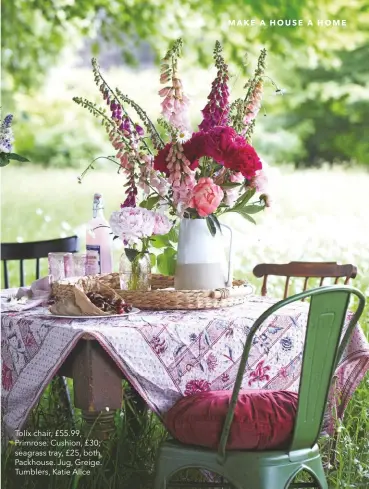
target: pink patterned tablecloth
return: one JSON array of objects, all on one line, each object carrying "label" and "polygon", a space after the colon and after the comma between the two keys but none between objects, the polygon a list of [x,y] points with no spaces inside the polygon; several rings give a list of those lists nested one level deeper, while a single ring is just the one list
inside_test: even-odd
[{"label": "pink patterned tablecloth", "polygon": [[[218,310],[141,312],[127,317],[75,319],[44,317],[48,310],[40,307],[20,312],[4,312],[1,319],[2,335],[2,406],[4,427],[8,436],[14,437],[14,430],[22,427],[30,411],[34,407],[48,383],[84,333],[92,334],[113,359],[126,377],[145,400],[150,408],[160,415],[167,411],[179,398],[199,391],[231,389],[235,380],[239,360],[247,336],[254,321],[277,300],[251,295],[243,305]],[[298,390],[304,338],[309,304],[298,302],[281,309],[264,323],[255,337],[243,383],[243,388],[257,388]],[[346,404],[369,368],[369,345],[360,327],[356,326],[350,342],[337,368],[335,385],[339,393],[338,415],[342,416]]]}]

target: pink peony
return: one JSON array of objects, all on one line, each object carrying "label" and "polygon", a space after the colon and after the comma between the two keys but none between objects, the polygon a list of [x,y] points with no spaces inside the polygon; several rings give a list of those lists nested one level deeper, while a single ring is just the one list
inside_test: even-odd
[{"label": "pink peony", "polygon": [[193,190],[193,195],[188,206],[196,209],[200,217],[205,217],[213,213],[218,207],[224,195],[223,190],[217,185],[214,182],[211,178],[206,178],[202,177],[204,178],[200,178],[197,184]]},{"label": "pink peony", "polygon": [[170,230],[172,226],[172,224],[167,217],[162,214],[156,213],[155,214],[155,222],[153,232],[154,235],[160,235],[167,234]]},{"label": "pink peony", "polygon": [[268,185],[268,178],[265,171],[263,170],[258,170],[255,175],[255,177],[251,180],[250,185],[252,187],[256,188],[257,193],[258,192],[266,192]]},{"label": "pink peony", "polygon": [[[239,196],[240,191],[240,187],[237,187],[225,190],[225,203],[230,206],[232,206]],[[245,177],[239,172],[237,173],[231,174],[229,178],[230,182],[235,183],[242,183],[245,181]]]},{"label": "pink peony", "polygon": [[144,238],[152,235],[155,222],[154,213],[143,208],[135,207],[126,207],[118,211],[112,213],[109,223],[114,234],[120,237],[124,240],[133,244],[138,243],[140,238]]}]

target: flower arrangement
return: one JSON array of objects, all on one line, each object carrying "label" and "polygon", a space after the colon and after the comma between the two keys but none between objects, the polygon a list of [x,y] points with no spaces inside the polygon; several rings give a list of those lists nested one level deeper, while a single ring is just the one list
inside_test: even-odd
[{"label": "flower arrangement", "polygon": [[[113,90],[106,81],[95,59],[91,61],[95,80],[109,111],[83,98],[75,97],[74,101],[87,109],[103,123],[117,156],[107,158],[116,164],[126,177],[125,198],[121,208],[134,208],[138,203],[138,193],[141,188],[143,195],[140,205],[152,210],[165,202],[172,217],[205,218],[213,235],[219,227],[218,216],[228,212],[236,212],[255,224],[252,215],[269,206],[269,199],[265,191],[266,176],[259,156],[251,144],[251,140],[256,118],[261,106],[264,78],[266,51],[262,49],[254,74],[245,85],[246,95],[230,103],[228,83],[229,79],[228,67],[223,57],[221,43],[215,42],[214,59],[217,72],[206,105],[202,111],[203,118],[196,132],[191,129],[189,113],[189,101],[179,75],[178,64],[182,49],[182,39],[177,39],[161,61],[160,83],[165,86],[158,92],[161,98],[162,116],[158,121],[161,131],[154,124],[142,108],[117,88]],[[133,110],[141,120],[140,124],[134,122],[131,115]],[[83,173],[80,178],[93,166],[93,161]],[[259,197],[250,202],[258,191]],[[161,137],[164,131],[166,141]]]},{"label": "flower arrangement", "polygon": [[28,162],[29,160],[24,157],[12,152],[14,139],[13,132],[11,126],[13,118],[13,114],[7,114],[0,124],[0,167],[4,167],[10,163],[10,160],[16,160],[22,162]]}]

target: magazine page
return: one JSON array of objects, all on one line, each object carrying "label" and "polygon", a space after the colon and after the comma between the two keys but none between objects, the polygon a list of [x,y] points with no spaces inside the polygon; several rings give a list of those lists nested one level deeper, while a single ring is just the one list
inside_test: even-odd
[{"label": "magazine page", "polygon": [[2,95],[0,123],[1,209],[1,426],[2,489],[150,489],[210,487],[221,489],[281,489],[289,487],[369,488],[368,422],[369,318],[369,147],[368,140],[369,86],[369,1],[340,1],[149,0],[64,0],[2,1]]}]

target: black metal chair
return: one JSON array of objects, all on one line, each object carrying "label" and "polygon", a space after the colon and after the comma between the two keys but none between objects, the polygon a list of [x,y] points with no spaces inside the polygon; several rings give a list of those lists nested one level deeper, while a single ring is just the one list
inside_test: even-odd
[{"label": "black metal chair", "polygon": [[79,241],[77,236],[73,236],[69,237],[42,241],[19,243],[1,243],[1,261],[3,261],[4,281],[4,288],[9,288],[9,282],[7,261],[20,261],[20,286],[24,286],[24,260],[31,259],[36,259],[36,280],[40,277],[40,258],[46,258],[50,252],[75,252],[79,250]]},{"label": "black metal chair", "polygon": [[[24,260],[31,259],[36,259],[36,279],[40,278],[40,259],[48,257],[48,253],[53,252],[75,252],[79,251],[79,241],[77,236],[33,242],[17,243],[1,243],[1,261],[3,261],[4,279],[4,287],[9,289],[9,282],[7,261],[20,261],[20,287],[24,286]],[[68,386],[66,378],[57,376],[52,383],[52,387],[60,392],[60,402],[69,412],[72,420],[74,423],[74,413],[72,405]]]}]

